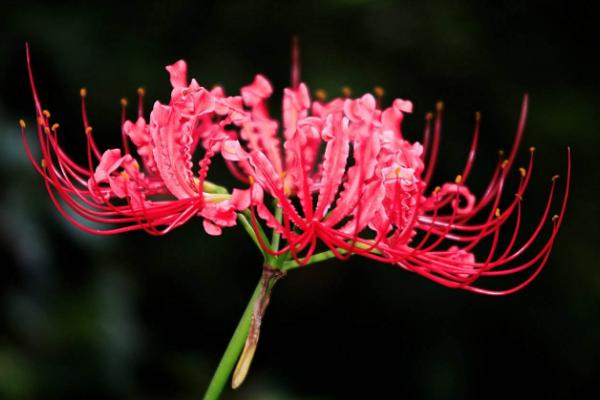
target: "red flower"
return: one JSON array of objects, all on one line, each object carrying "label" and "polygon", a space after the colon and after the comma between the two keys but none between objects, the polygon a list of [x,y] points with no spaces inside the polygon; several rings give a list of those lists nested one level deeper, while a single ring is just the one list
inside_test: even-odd
[{"label": "red flower", "polygon": [[[43,159],[38,165],[25,141],[27,152],[33,164],[44,179],[50,196],[58,209],[71,223],[88,232],[99,234],[111,234],[140,229],[155,235],[162,235],[181,225],[194,216],[202,216],[205,230],[212,235],[220,235],[222,227],[233,226],[236,222],[236,204],[224,189],[205,181],[212,158],[220,149],[221,143],[228,136],[222,126],[240,122],[240,115],[246,115],[241,108],[241,99],[227,98],[218,93],[212,93],[201,87],[193,80],[187,86],[187,67],[183,60],[167,67],[173,87],[171,101],[167,106],[155,101],[149,122],[144,119],[142,105],[144,91],[140,89],[139,114],[136,122],[125,121],[126,100],[122,100],[123,110],[122,136],[124,149],[111,149],[101,153],[95,144],[92,128],[89,124],[85,106],[86,90],[81,89],[81,102],[84,130],[87,137],[88,166],[83,166],[73,161],[60,146],[58,138],[58,124],[50,124],[50,113],[42,108],[34,82],[28,50],[27,61],[36,111],[38,136]],[[201,140],[204,148],[204,155],[195,174],[191,157]],[[87,225],[66,209],[68,208],[88,221],[108,226],[101,228]],[[135,145],[141,164],[130,151],[129,139]],[[21,121],[22,129],[26,125]]]},{"label": "red flower", "polygon": [[[412,102],[395,99],[390,108],[380,109],[375,98],[370,93],[356,99],[338,98],[327,103],[310,101],[306,84],[297,84],[284,90],[283,111],[283,149],[275,136],[277,122],[268,117],[266,102],[272,91],[264,77],[258,75],[253,84],[242,89],[254,94],[251,98],[244,96],[246,106],[250,108],[249,118],[243,122],[237,142],[229,142],[228,151],[222,152],[235,175],[245,180],[244,174],[250,176],[253,193],[245,193],[247,203],[252,204],[253,225],[264,251],[275,257],[290,253],[298,265],[306,265],[322,244],[338,258],[346,258],[353,253],[400,266],[444,285],[487,294],[508,294],[522,288],[537,275],[546,262],[564,215],[570,180],[570,155],[569,151],[566,186],[558,215],[550,217],[550,209],[555,190],[555,178],[553,178],[548,201],[539,224],[526,242],[517,247],[521,216],[521,200],[529,182],[533,161],[533,148],[528,169],[519,168],[520,183],[511,203],[501,212],[499,207],[506,181],[513,165],[524,130],[528,100],[524,97],[518,129],[508,158],[501,158],[486,190],[477,200],[466,185],[474,161],[479,133],[480,118],[478,113],[471,149],[463,172],[455,180],[428,191],[439,151],[443,106],[439,103],[434,121],[430,113],[427,117],[423,144],[410,142],[402,136],[401,123],[405,114],[412,112]],[[472,284],[480,277],[516,274],[532,267],[533,271],[525,280],[511,288],[497,291],[480,288]],[[288,242],[281,248],[272,248],[262,237],[257,215]],[[523,261],[523,255],[540,235],[544,224],[549,218],[552,226],[541,250]],[[507,244],[499,248],[501,230],[506,230],[510,220],[515,222]],[[281,221],[269,209],[270,200],[264,198],[263,191],[273,198],[282,215]],[[481,245],[490,247],[485,256],[478,261],[473,253]],[[433,139],[430,134],[433,123]]]},{"label": "red flower", "polygon": [[[284,90],[281,140],[277,134],[280,124],[269,116],[267,101],[273,92],[270,81],[258,74],[252,83],[241,88],[241,96],[227,97],[219,87],[209,91],[193,80],[188,84],[186,63],[181,60],[167,67],[173,88],[168,106],[155,102],[148,123],[143,116],[141,92],[137,121],[125,121],[123,108],[123,149],[98,150],[85,111],[85,89],[81,93],[83,122],[88,141],[88,166],[77,165],[58,144],[58,124],[50,124],[50,114],[41,108],[27,53],[28,63],[37,116],[38,134],[43,157],[41,165],[28,155],[44,179],[52,200],[67,219],[88,232],[108,234],[139,229],[162,235],[197,215],[203,218],[204,229],[213,236],[236,223],[236,212],[249,209],[256,238],[265,253],[282,264],[306,265],[322,258],[313,257],[317,251],[328,250],[330,255],[343,259],[355,254],[397,265],[442,284],[486,294],[509,294],[527,285],[546,263],[565,212],[570,180],[570,151],[568,161],[566,185],[559,214],[549,218],[557,180],[553,178],[547,204],[537,227],[524,243],[516,245],[521,221],[521,202],[530,179],[534,152],[530,153],[529,168],[519,168],[520,184],[509,205],[500,211],[503,190],[513,165],[524,130],[529,99],[524,97],[517,133],[508,158],[500,158],[486,190],[477,198],[466,184],[473,166],[479,134],[480,118],[477,114],[472,144],[465,167],[455,181],[429,189],[439,152],[443,106],[439,103],[435,116],[427,114],[423,144],[405,139],[401,127],[402,119],[414,108],[410,101],[395,98],[390,107],[380,108],[381,90],[377,99],[371,93],[355,98],[311,101],[307,85],[299,82],[299,67],[294,64],[292,87]],[[230,192],[205,180],[213,157],[220,153],[234,176],[251,187]],[[529,269],[534,272],[512,288],[495,291],[473,286],[479,277],[516,274]],[[550,218],[551,229],[538,253],[524,257]],[[92,222],[121,225],[103,230],[81,224],[64,206]],[[191,155],[201,147],[203,156],[195,171]],[[274,243],[267,243],[262,224],[274,230]],[[506,244],[499,238],[513,220]],[[481,244],[488,254],[480,258],[474,255]],[[137,156],[129,152],[131,142],[136,148]],[[280,237],[286,243],[279,247]]]}]

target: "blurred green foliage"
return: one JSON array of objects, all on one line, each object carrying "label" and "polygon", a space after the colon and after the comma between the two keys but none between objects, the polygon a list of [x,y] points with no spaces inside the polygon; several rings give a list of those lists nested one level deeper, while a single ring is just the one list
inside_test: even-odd
[{"label": "blurred green foliage", "polygon": [[[301,37],[303,78],[313,89],[323,88],[334,96],[347,84],[358,94],[382,84],[388,97],[412,98],[417,108],[404,129],[417,141],[425,112],[439,99],[446,100],[447,112],[438,181],[453,179],[466,158],[474,111],[483,111],[482,142],[472,182],[476,190],[483,190],[498,148],[510,145],[523,92],[531,93],[531,108],[525,142],[538,148],[532,186],[525,199],[526,225],[531,230],[543,207],[552,174],[565,171],[566,145],[573,147],[574,171],[572,194],[564,226],[547,267],[528,289],[506,298],[489,298],[447,289],[396,268],[358,259],[345,263],[334,261],[293,272],[278,285],[264,323],[260,346],[249,379],[239,392],[225,394],[225,398],[258,399],[322,399],[354,397],[448,399],[516,397],[553,398],[581,397],[587,388],[594,390],[600,373],[600,329],[599,210],[594,190],[600,179],[596,164],[599,144],[598,72],[595,13],[590,2],[412,2],[337,0],[294,2],[261,1],[62,3],[8,2],[0,13],[0,246],[0,399],[61,398],[200,398],[260,274],[260,256],[240,230],[230,230],[217,239],[206,236],[197,220],[159,240],[139,233],[107,238],[83,235],[60,218],[26,158],[20,140],[17,119],[33,120],[34,112],[25,71],[24,42],[30,43],[38,86],[44,103],[61,124],[64,147],[81,158],[85,144],[78,108],[80,86],[88,87],[90,117],[102,147],[119,145],[119,98],[134,97],[137,86],[144,85],[150,99],[167,99],[170,90],[164,66],[182,57],[188,61],[191,75],[208,87],[218,82],[232,93],[261,71],[281,90],[289,78],[289,40],[293,33]],[[215,181],[232,183],[218,164],[211,173]],[[277,111],[278,94],[270,104]]]}]

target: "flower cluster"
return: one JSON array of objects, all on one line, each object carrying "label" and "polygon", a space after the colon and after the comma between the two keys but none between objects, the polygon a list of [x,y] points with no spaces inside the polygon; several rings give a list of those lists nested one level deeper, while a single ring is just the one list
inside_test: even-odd
[{"label": "flower cluster", "polygon": [[[396,265],[447,286],[489,294],[507,294],[526,286],[539,272],[547,260],[564,215],[570,177],[570,157],[565,190],[558,215],[550,217],[556,179],[552,180],[548,201],[536,228],[524,243],[516,245],[521,219],[521,201],[530,179],[534,153],[531,148],[528,168],[518,168],[520,180],[511,202],[500,211],[500,201],[523,134],[528,103],[525,95],[514,143],[506,158],[502,154],[483,194],[476,197],[466,184],[474,162],[481,118],[476,116],[472,144],[465,167],[454,181],[430,188],[440,145],[443,106],[439,102],[435,113],[427,114],[422,143],[407,141],[401,129],[403,118],[414,110],[411,101],[396,99],[387,107],[381,107],[381,95],[366,94],[357,98],[346,96],[326,101],[323,95],[312,101],[307,85],[298,81],[298,68],[294,69],[292,86],[284,90],[282,125],[269,114],[267,102],[273,91],[270,81],[258,74],[252,83],[241,88],[239,95],[227,96],[221,86],[209,90],[187,77],[187,64],[181,60],[167,67],[173,89],[168,105],[155,102],[147,121],[144,116],[142,90],[137,120],[125,120],[125,103],[123,99],[122,149],[99,150],[87,118],[85,104],[86,90],[81,91],[83,124],[87,139],[88,166],[79,165],[59,146],[58,125],[50,122],[50,113],[42,108],[34,83],[28,56],[28,64],[37,117],[38,137],[43,158],[39,165],[26,147],[31,161],[45,180],[48,191],[57,208],[69,221],[88,232],[106,234],[142,229],[156,235],[165,234],[196,216],[201,217],[207,234],[219,235],[224,227],[234,226],[240,217],[253,229],[256,240],[266,255],[302,265],[314,262],[323,251],[343,259],[355,254]],[[230,191],[207,180],[212,158],[220,156],[243,187]],[[514,274],[533,269],[526,279],[509,289],[495,291],[472,285],[479,277]],[[552,225],[541,248],[523,262],[521,256],[529,250],[549,219]],[[85,225],[67,207],[86,220],[107,225],[105,230]],[[508,240],[500,241],[500,232],[513,220]],[[478,259],[474,250],[484,241],[487,254]],[[264,228],[270,228],[277,240],[267,241]],[[200,160],[195,166],[193,156],[200,152]]]}]

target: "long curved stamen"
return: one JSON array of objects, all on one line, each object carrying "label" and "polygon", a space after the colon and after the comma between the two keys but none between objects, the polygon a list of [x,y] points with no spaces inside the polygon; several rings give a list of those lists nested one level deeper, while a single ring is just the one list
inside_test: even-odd
[{"label": "long curved stamen", "polygon": [[475,157],[478,143],[480,127],[481,115],[478,111],[475,115],[475,126],[472,140],[467,161],[464,169],[462,175],[462,183],[465,184],[470,173]]},{"label": "long curved stamen", "polygon": [[425,116],[425,125],[423,133],[423,151],[421,156],[424,161],[427,162],[427,154],[428,154],[431,137],[431,127],[433,116],[432,112],[428,112]]},{"label": "long curved stamen", "polygon": [[124,129],[124,125],[126,120],[126,112],[128,104],[128,102],[126,98],[122,98],[120,101],[121,109],[121,135],[123,147],[125,151],[126,154],[130,154],[129,141]]},{"label": "long curved stamen", "polygon": [[299,41],[298,36],[293,36],[292,40],[291,61],[292,66],[291,69],[291,85],[293,89],[299,88],[300,80],[300,56]]},{"label": "long curved stamen", "polygon": [[431,155],[429,159],[427,168],[425,172],[424,181],[427,187],[431,180],[435,167],[439,150],[440,139],[442,126],[442,117],[444,106],[443,102],[439,101],[436,105],[436,112],[434,124],[434,131]]}]

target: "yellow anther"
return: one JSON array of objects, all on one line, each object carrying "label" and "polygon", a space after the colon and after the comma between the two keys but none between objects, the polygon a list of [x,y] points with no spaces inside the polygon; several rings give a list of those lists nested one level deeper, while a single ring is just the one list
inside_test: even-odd
[{"label": "yellow anther", "polygon": [[42,117],[40,116],[41,117],[37,117],[37,124],[40,125],[44,125],[44,121]]},{"label": "yellow anther", "polygon": [[50,112],[48,110],[44,110],[42,111],[43,115],[47,118],[50,118],[51,116]]},{"label": "yellow anther", "polygon": [[425,120],[427,121],[431,121],[433,117],[433,113],[431,112],[427,112],[425,115]]},{"label": "yellow anther", "polygon": [[531,146],[529,149],[530,152],[532,153],[537,149],[533,146]]},{"label": "yellow anther", "polygon": [[554,175],[552,178],[553,183],[554,182],[558,179],[559,179],[560,176],[557,174],[558,175]]},{"label": "yellow anther", "polygon": [[524,167],[520,167],[519,170],[520,173],[522,177],[525,177],[527,172],[525,168]]},{"label": "yellow anther", "polygon": [[49,128],[50,127],[45,126],[44,128],[44,132],[49,135],[51,132]]},{"label": "yellow anther", "polygon": [[501,165],[502,168],[506,168],[506,167],[508,164],[508,160],[504,160]]},{"label": "yellow anther", "polygon": [[394,170],[396,177],[400,177],[401,175],[401,167],[396,167],[395,172]]},{"label": "yellow anther", "polygon": [[22,119],[20,119],[19,122],[19,126],[23,129],[27,128],[26,127],[26,124],[24,120]]},{"label": "yellow anther", "polygon": [[123,179],[127,181],[129,180],[129,176],[127,172],[126,171],[122,171],[120,174],[123,178]]},{"label": "yellow anther", "polygon": [[444,107],[444,103],[442,101],[438,101],[436,104],[436,111],[439,112],[443,111]]},{"label": "yellow anther", "polygon": [[125,98],[121,98],[120,103],[122,107],[126,107],[128,104],[128,100]]},{"label": "yellow anther", "polygon": [[248,179],[250,186],[253,186],[255,182],[255,178],[251,175],[250,176],[249,174]]},{"label": "yellow anther", "polygon": [[80,97],[85,98],[87,95],[87,89],[84,87],[83,86],[80,90]]},{"label": "yellow anther", "polygon": [[46,159],[42,159],[41,162],[41,167],[45,169],[47,167],[47,163]]},{"label": "yellow anther", "polygon": [[288,184],[284,184],[283,187],[284,194],[286,197],[290,197],[293,193],[292,188],[292,186]]},{"label": "yellow anther", "polygon": [[496,208],[495,212],[495,216],[498,218],[500,218],[501,214],[501,212],[499,208]]},{"label": "yellow anther", "polygon": [[552,222],[556,222],[559,218],[559,215],[555,215],[557,214],[553,215],[552,220]]},{"label": "yellow anther", "polygon": [[375,96],[380,98],[384,96],[385,95],[385,91],[383,87],[381,86],[375,86],[373,90],[375,95]]},{"label": "yellow anther", "polygon": [[285,171],[283,171],[279,173],[280,180],[281,178],[282,180],[286,178],[287,174],[287,172]]},{"label": "yellow anther", "polygon": [[455,179],[455,183],[458,184],[460,184],[462,181],[462,175],[457,175]]},{"label": "yellow anther", "polygon": [[436,186],[433,191],[434,194],[438,194],[436,193],[440,192],[441,188],[440,186]]},{"label": "yellow anther", "polygon": [[142,87],[141,87],[137,89],[137,94],[140,96],[144,96],[145,94],[145,89]]},{"label": "yellow anther", "polygon": [[477,111],[475,114],[475,119],[476,121],[480,121],[481,119],[481,112]]},{"label": "yellow anther", "polygon": [[516,193],[515,196],[515,198],[516,196],[518,200],[522,201],[523,199],[522,195],[520,193]]},{"label": "yellow anther", "polygon": [[134,163],[133,161],[132,165],[134,169],[139,170],[140,168],[139,164],[136,159],[135,161],[134,159]]},{"label": "yellow anther", "polygon": [[342,95],[345,97],[350,97],[352,94],[352,90],[349,86],[346,86],[342,87]]},{"label": "yellow anther", "polygon": [[58,123],[54,123],[51,128],[52,131],[56,131],[60,126]]},{"label": "yellow anther", "polygon": [[325,90],[321,89],[317,89],[314,94],[316,99],[321,102],[324,102],[327,98],[327,93]]},{"label": "yellow anther", "polygon": [[86,135],[90,135],[91,134],[93,130],[92,126],[88,126],[85,130]]}]

